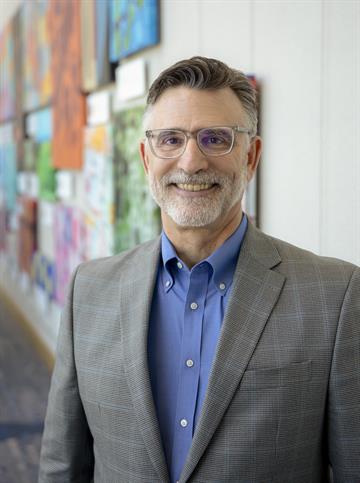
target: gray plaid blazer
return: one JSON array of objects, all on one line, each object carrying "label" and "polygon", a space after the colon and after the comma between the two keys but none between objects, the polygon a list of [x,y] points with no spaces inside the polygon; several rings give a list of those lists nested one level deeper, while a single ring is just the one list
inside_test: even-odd
[{"label": "gray plaid blazer", "polygon": [[[238,261],[230,299],[211,372],[206,396],[190,450],[179,483],[320,483],[329,481],[328,469],[331,464],[335,483],[360,483],[360,269],[342,261],[320,257],[270,237],[249,226]],[[160,242],[156,240],[114,257],[90,262],[79,266],[72,281],[59,335],[57,358],[52,380],[42,445],[39,483],[167,483],[169,479],[149,379],[147,357],[148,320],[159,257]]]}]

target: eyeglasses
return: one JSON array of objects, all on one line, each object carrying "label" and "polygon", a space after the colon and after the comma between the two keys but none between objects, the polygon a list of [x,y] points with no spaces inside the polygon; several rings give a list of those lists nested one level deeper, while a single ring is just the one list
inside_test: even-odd
[{"label": "eyeglasses", "polygon": [[162,129],[148,130],[144,133],[149,141],[151,151],[156,157],[164,159],[171,159],[181,156],[185,151],[189,139],[192,138],[196,139],[198,147],[203,154],[210,156],[219,156],[229,154],[233,149],[236,133],[245,133],[250,134],[251,130],[237,126],[227,127],[229,126],[218,126],[204,128],[191,132],[178,129]]}]

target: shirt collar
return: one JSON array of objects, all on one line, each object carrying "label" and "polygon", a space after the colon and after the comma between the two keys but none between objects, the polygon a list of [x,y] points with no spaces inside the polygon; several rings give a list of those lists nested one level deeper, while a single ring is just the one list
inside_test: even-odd
[{"label": "shirt collar", "polygon": [[[232,282],[233,277],[240,249],[247,229],[248,223],[247,217],[244,213],[241,223],[232,235],[214,252],[207,258],[198,263],[208,262],[211,266],[213,270],[213,280],[218,291],[223,295],[225,294]],[[185,264],[181,261],[177,255],[173,245],[166,235],[162,230],[161,241],[161,250],[163,266],[166,273],[165,287],[166,291],[170,290],[174,283],[174,279],[170,269],[170,262],[175,259],[178,264],[180,262],[185,268]]]}]

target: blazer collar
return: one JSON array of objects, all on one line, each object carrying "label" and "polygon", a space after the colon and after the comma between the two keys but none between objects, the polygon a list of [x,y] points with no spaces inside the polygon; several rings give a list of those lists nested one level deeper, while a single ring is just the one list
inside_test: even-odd
[{"label": "blazer collar", "polygon": [[234,276],[232,291],[230,298],[209,379],[208,386],[199,421],[193,439],[191,447],[180,478],[180,483],[186,482],[193,472],[221,421],[239,385],[245,370],[257,345],[268,319],[280,294],[285,280],[284,276],[272,269],[281,262],[280,256],[271,239],[249,224],[240,254]]}]

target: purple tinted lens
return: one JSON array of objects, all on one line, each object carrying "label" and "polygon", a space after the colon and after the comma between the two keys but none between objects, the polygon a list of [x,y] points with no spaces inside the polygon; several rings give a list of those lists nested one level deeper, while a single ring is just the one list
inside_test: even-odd
[{"label": "purple tinted lens", "polygon": [[211,152],[215,152],[220,153],[229,151],[232,145],[233,141],[233,132],[231,128],[213,128],[209,129],[204,129],[198,132],[198,140],[199,144],[204,151]]}]

